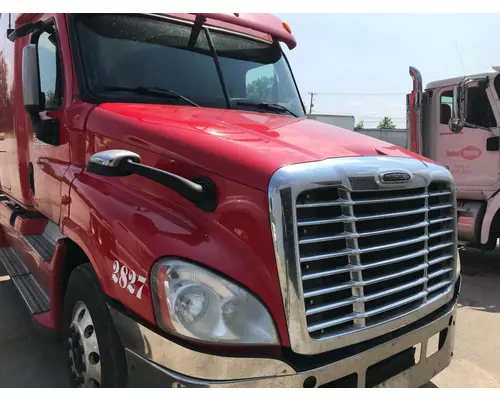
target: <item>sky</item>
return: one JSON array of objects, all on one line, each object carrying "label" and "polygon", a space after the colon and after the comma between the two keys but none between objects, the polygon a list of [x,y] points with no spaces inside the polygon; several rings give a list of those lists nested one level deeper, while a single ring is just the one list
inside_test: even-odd
[{"label": "sky", "polygon": [[500,65],[500,14],[275,14],[290,25],[298,44],[294,50],[289,51],[284,47],[305,104],[309,110],[309,92],[320,93],[315,97],[313,113],[353,115],[357,121],[363,120],[365,128],[375,127],[384,116],[390,116],[398,127],[404,128],[406,124],[406,93],[411,92],[412,82],[407,69],[411,65],[421,70],[424,86],[431,81],[470,74],[491,71],[491,66]]}]

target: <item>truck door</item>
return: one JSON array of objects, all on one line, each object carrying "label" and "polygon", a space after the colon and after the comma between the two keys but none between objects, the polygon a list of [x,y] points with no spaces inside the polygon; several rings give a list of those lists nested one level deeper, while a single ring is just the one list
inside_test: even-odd
[{"label": "truck door", "polygon": [[[17,171],[11,171],[16,167],[17,163],[13,156],[15,155],[16,146],[14,131],[14,115],[13,92],[13,85],[14,45],[4,36],[0,41],[0,190],[10,193],[11,187],[11,173]],[[6,32],[9,26],[8,22],[9,20],[8,14],[3,14],[0,14],[0,32]]]},{"label": "truck door", "polygon": [[[43,32],[36,37],[31,37],[30,41],[37,45],[40,85],[42,95],[45,99],[45,109],[40,114],[41,119],[59,119],[59,145],[46,144],[36,138],[31,123],[27,128],[29,135],[29,146],[30,162],[28,167],[30,176],[30,184],[35,202],[35,207],[43,214],[55,223],[59,223],[61,204],[61,180],[69,165],[69,135],[65,127],[63,100],[70,102],[67,85],[63,85],[64,71],[62,60],[61,44],[63,37],[58,32],[65,32],[65,27],[60,25],[65,23],[63,18],[45,14],[40,20],[53,24],[56,32],[52,33]],[[66,42],[66,53],[69,48]]]},{"label": "truck door", "polygon": [[474,125],[489,128],[491,132],[485,129],[465,127],[460,133],[452,133],[447,124],[452,115],[453,97],[453,91],[452,87],[442,89],[436,93],[434,105],[434,112],[439,117],[435,119],[437,126],[436,153],[436,161],[448,167],[458,186],[464,189],[475,187],[486,187],[495,185],[499,179],[500,151],[487,151],[486,144],[489,137],[499,135],[498,121],[500,120],[498,113],[494,100],[489,89],[484,89],[471,85],[468,90],[468,111],[467,122]]}]

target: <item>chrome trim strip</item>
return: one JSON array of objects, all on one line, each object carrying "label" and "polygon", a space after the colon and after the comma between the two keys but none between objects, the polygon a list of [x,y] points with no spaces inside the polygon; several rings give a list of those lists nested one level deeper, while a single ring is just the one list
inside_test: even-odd
[{"label": "chrome trim strip", "polygon": [[[357,326],[355,332],[350,332],[312,339],[308,331],[301,275],[297,226],[304,226],[322,223],[342,222],[347,226],[352,222],[362,220],[346,212],[347,217],[316,221],[303,221],[297,225],[295,209],[297,196],[304,191],[329,186],[354,190],[350,178],[370,178],[380,185],[379,178],[381,173],[397,170],[409,171],[412,175],[412,180],[408,182],[391,184],[392,189],[413,189],[426,187],[433,181],[443,181],[450,185],[452,192],[450,207],[456,207],[455,186],[450,172],[444,167],[410,158],[382,157],[373,156],[330,159],[314,162],[285,166],[276,171],[271,178],[268,191],[271,227],[273,238],[276,261],[292,350],[301,354],[315,354],[343,347],[379,336],[408,324],[430,313],[448,302],[453,296],[452,287],[423,305],[409,312],[383,323],[370,326]],[[427,249],[411,254],[362,266],[361,269],[390,264],[428,254]],[[455,236],[447,246],[454,246],[454,256],[452,262],[454,268],[453,283],[457,278],[457,263],[458,255]],[[359,233],[349,232],[354,237],[347,239],[352,242],[351,250],[342,254],[352,257],[357,257],[359,252],[354,243]],[[429,221],[429,224],[454,220],[454,228],[456,233],[456,215]],[[411,210],[408,215],[418,212],[427,213],[431,207],[416,210]],[[407,213],[394,213],[393,217],[401,217]],[[358,266],[348,270],[352,276]],[[428,250],[437,250],[441,244]],[[364,216],[360,218],[370,219],[372,216]],[[386,213],[383,217],[387,218],[391,215]],[[353,206],[345,205],[346,210]],[[365,317],[366,313],[356,315]],[[342,200],[353,201],[349,198]]]},{"label": "chrome trim strip", "polygon": [[194,378],[205,379],[241,379],[270,377],[294,374],[295,370],[284,362],[276,359],[244,357],[226,357],[198,352],[170,341],[133,320],[110,306],[107,306],[109,310],[117,328],[123,346],[158,364]]}]

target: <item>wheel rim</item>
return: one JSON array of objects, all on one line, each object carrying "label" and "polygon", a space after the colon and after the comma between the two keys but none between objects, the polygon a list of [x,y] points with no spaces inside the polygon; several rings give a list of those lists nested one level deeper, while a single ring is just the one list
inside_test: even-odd
[{"label": "wheel rim", "polygon": [[72,379],[78,387],[100,387],[102,382],[101,371],[101,357],[98,344],[95,326],[93,322],[92,317],[87,307],[83,302],[80,301],[75,304],[72,315],[68,339],[68,349]]}]

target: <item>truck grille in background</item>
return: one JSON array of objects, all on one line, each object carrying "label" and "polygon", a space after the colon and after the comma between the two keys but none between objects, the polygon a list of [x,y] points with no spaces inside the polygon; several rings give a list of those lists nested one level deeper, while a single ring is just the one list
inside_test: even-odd
[{"label": "truck grille in background", "polygon": [[450,291],[453,277],[454,253],[454,212],[452,192],[447,183],[433,182],[428,187],[400,190],[351,191],[343,188],[323,188],[304,191],[296,197],[296,215],[300,264],[308,331],[313,339],[344,334],[363,329],[389,321],[437,299]]}]

